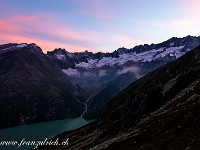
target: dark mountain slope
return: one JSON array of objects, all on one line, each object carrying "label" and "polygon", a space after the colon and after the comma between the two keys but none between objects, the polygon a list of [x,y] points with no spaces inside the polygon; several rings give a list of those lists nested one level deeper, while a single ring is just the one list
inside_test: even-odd
[{"label": "dark mountain slope", "polygon": [[89,101],[88,106],[88,110],[84,115],[83,117],[87,119],[94,119],[99,117],[103,112],[104,108],[106,104],[110,99],[116,95],[122,90],[128,86],[131,82],[137,80],[137,78],[130,72],[125,73],[127,74],[123,74],[119,76],[114,80],[106,84],[105,88],[102,90],[95,96]]},{"label": "dark mountain slope", "polygon": [[[20,45],[12,45],[0,49],[0,114],[1,112],[0,121],[0,129],[18,125],[26,124],[44,121],[67,118],[76,117],[80,116],[84,108],[83,103],[85,99],[84,95],[80,96],[78,93],[78,89],[71,84],[71,83],[62,72],[61,69],[57,68],[55,64],[43,53],[41,49],[34,44],[22,44]],[[81,89],[83,92],[85,91]]]},{"label": "dark mountain slope", "polygon": [[[168,40],[161,43],[148,45],[148,44],[136,46],[130,49],[120,48],[111,53],[104,53],[100,52],[96,53],[88,52],[88,51],[77,53],[72,53],[68,52],[64,49],[56,49],[51,52],[46,53],[63,71],[70,79],[74,85],[78,85],[84,89],[89,93],[93,93],[89,96],[93,97],[90,101],[87,113],[83,117],[86,119],[95,119],[104,112],[105,105],[110,98],[114,97],[114,95],[122,90],[130,84],[139,78],[156,69],[178,58],[196,47],[200,44],[200,37],[191,36],[187,36],[182,38],[178,38],[174,37]],[[132,72],[132,77],[122,78],[119,76],[130,76],[130,72]],[[119,80],[122,84],[118,84]]]},{"label": "dark mountain slope", "polygon": [[[200,87],[200,46],[189,52],[175,61],[172,62],[152,72],[133,83],[131,85],[121,92],[108,103],[102,116],[96,121],[79,129],[61,134],[57,136],[61,141],[70,138],[68,147],[61,146],[53,147],[48,147],[48,149],[90,149],[149,149],[147,150],[156,149],[165,149],[169,150],[174,149],[178,149],[182,150],[187,148],[198,149],[200,148],[200,138],[199,134],[200,130],[200,93],[199,95]],[[42,147],[39,149],[44,149],[47,147]]]}]

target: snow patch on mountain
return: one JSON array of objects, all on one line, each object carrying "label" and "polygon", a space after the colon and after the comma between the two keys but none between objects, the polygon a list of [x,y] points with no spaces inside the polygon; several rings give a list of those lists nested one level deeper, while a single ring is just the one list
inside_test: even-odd
[{"label": "snow patch on mountain", "polygon": [[16,47],[21,48],[27,46],[27,44],[19,44],[21,45],[17,45]]},{"label": "snow patch on mountain", "polygon": [[171,41],[170,46],[173,46],[174,44],[174,42],[172,42]]},{"label": "snow patch on mountain", "polygon": [[175,56],[176,58],[176,59],[185,54],[185,52],[181,52],[181,51],[184,47],[185,46],[181,46],[177,47],[171,47],[166,49],[161,53],[157,55],[156,55],[155,59],[161,58],[167,56],[169,54],[171,56]]},{"label": "snow patch on mountain", "polygon": [[181,51],[184,47],[185,46],[181,46],[177,47],[172,47],[168,48],[164,47],[158,49],[154,49],[147,51],[139,53],[133,52],[131,53],[127,53],[119,55],[119,58],[111,57],[104,57],[101,59],[88,59],[88,62],[81,62],[77,64],[76,65],[77,68],[82,68],[89,69],[100,68],[104,66],[111,66],[118,65],[122,65],[129,61],[134,62],[150,62],[164,57],[168,55],[169,55],[172,57],[178,58],[179,57],[185,54],[185,52],[181,52]]},{"label": "snow patch on mountain", "polygon": [[54,55],[58,58],[57,59],[61,60],[65,60],[66,58],[66,56],[64,55],[58,54]]},{"label": "snow patch on mountain", "polygon": [[[21,44],[13,46],[12,46],[2,49],[1,48],[2,52],[6,52],[12,50],[14,50],[14,48],[20,48],[27,46],[27,44]],[[15,49],[17,50],[19,49]]]},{"label": "snow patch on mountain", "polygon": [[12,46],[7,48],[2,49],[0,50],[4,51],[8,50],[17,46]]},{"label": "snow patch on mountain", "polygon": [[67,52],[67,56],[70,58],[72,58],[76,56],[72,53]]}]

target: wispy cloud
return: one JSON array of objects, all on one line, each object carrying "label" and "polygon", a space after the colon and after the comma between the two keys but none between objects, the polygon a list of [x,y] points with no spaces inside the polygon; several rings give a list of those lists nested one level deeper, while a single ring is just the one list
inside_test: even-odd
[{"label": "wispy cloud", "polygon": [[156,22],[152,24],[155,26],[156,26],[164,28],[171,30],[173,30],[180,31],[184,33],[184,32],[188,32],[189,34],[189,32],[193,33],[195,29],[197,33],[197,28],[195,27],[197,27],[199,23],[197,22],[195,21],[197,20],[188,19],[186,20],[174,20],[167,22]]},{"label": "wispy cloud", "polygon": [[53,19],[47,15],[40,14],[42,15],[32,16],[25,16],[19,15],[11,16],[7,19],[0,20],[0,28],[1,38],[4,42],[6,40],[12,42],[32,42],[37,41],[36,45],[37,44],[40,43],[42,48],[46,50],[52,50],[58,46],[63,46],[68,49],[72,51],[82,51],[88,49],[94,49],[90,47],[88,43],[97,43],[101,40],[96,37],[94,32],[91,31],[89,35],[87,33],[75,31],[60,23]]},{"label": "wispy cloud", "polygon": [[132,73],[133,74],[139,79],[141,76],[139,75],[140,73],[140,68],[139,68],[135,66],[131,66],[133,67],[128,67],[118,70],[117,74],[119,75],[124,74],[128,72]]},{"label": "wispy cloud", "polygon": [[200,32],[199,28],[200,24],[199,17],[200,17],[199,0],[175,0],[172,4],[172,0],[159,1],[159,0],[152,1],[138,0],[127,0],[126,2],[121,0],[60,0],[59,2],[54,0],[42,1],[33,1],[21,0],[19,1],[7,0],[1,2],[0,9],[0,35],[1,33],[0,44],[11,42],[25,42],[30,43],[34,42],[41,47],[45,51],[60,47],[72,51],[82,51],[86,50],[93,51],[113,51],[120,47],[127,47],[129,48],[139,44],[150,43],[148,44],[161,42],[172,36],[177,36],[182,37],[189,34],[198,36]]},{"label": "wispy cloud", "polygon": [[140,20],[132,20],[131,22],[136,24],[140,24],[151,25],[161,27],[171,27],[175,26],[194,25],[199,22],[195,21],[197,20],[189,19],[185,19],[183,20],[176,20],[166,21],[162,21],[148,22]]}]

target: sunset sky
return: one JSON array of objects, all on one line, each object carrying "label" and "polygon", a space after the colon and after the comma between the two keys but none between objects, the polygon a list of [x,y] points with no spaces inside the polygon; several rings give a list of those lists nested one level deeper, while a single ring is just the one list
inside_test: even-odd
[{"label": "sunset sky", "polygon": [[0,44],[11,43],[35,43],[42,48],[44,52],[53,50],[56,48],[64,48],[71,52],[88,50],[93,52],[102,51],[110,52],[115,50],[120,47],[125,47],[130,48],[140,44],[145,44],[158,43],[173,37],[181,37],[189,35],[198,36],[200,35],[200,0],[0,0]]}]

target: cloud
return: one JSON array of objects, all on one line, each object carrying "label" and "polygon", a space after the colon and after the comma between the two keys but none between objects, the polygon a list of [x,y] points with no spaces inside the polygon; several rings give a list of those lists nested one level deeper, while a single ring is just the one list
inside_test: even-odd
[{"label": "cloud", "polygon": [[196,20],[189,19],[187,20],[179,20],[165,21],[166,22],[162,21],[164,22],[160,21],[154,22],[152,25],[160,27],[168,28],[172,27],[171,28],[175,27],[188,26],[195,25],[197,23]]},{"label": "cloud", "polygon": [[128,72],[130,72],[134,74],[137,78],[140,78],[139,71],[140,73],[140,68],[136,67],[137,66],[134,66],[130,67],[126,67],[117,71],[118,76],[119,75],[124,74]]},{"label": "cloud", "polygon": [[[160,21],[148,22],[147,24],[148,26],[157,27],[161,28],[160,32],[163,32],[163,34],[169,33],[170,33],[174,36],[182,37],[188,35],[194,35],[199,36],[200,32],[198,28],[199,28],[200,22],[193,18],[188,19],[172,20],[164,21]],[[161,35],[163,36],[165,35]]]},{"label": "cloud", "polygon": [[106,76],[107,75],[106,70],[99,70],[99,72],[98,76],[103,77],[101,76]]},{"label": "cloud", "polygon": [[16,32],[20,29],[17,27],[13,26],[13,25],[6,22],[7,21],[0,20],[0,29],[1,33],[4,32],[8,31],[12,32]]},{"label": "cloud", "polygon": [[94,48],[90,47],[91,43],[99,43],[100,39],[99,38],[95,36],[95,32],[89,31],[88,30],[89,34],[82,32],[75,31],[69,28],[57,21],[47,15],[39,14],[41,15],[33,16],[27,16],[17,15],[11,16],[6,19],[0,19],[0,32],[1,36],[0,41],[1,45],[5,43],[1,43],[6,41],[9,42],[28,43],[32,43],[34,42],[41,47],[44,51],[45,52],[48,50],[52,50],[58,47],[67,48],[68,50],[75,51],[83,51],[87,49],[93,50],[92,49]]},{"label": "cloud", "polygon": [[73,69],[69,68],[70,69],[65,69],[61,70],[64,71],[62,72],[69,76],[72,77],[70,76],[75,76],[80,77],[80,73],[77,69]]},{"label": "cloud", "polygon": [[194,20],[190,20],[192,19],[188,20],[176,20],[171,22],[170,24],[174,26],[182,26],[193,25],[197,22]]},{"label": "cloud", "polygon": [[193,19],[183,19],[181,20],[174,20],[164,21],[160,21],[148,22],[140,20],[133,20],[130,22],[137,24],[142,24],[151,25],[159,27],[168,28],[184,26],[189,26],[194,25],[199,23],[195,20]]},{"label": "cloud", "polygon": [[82,76],[85,77],[89,77],[96,76],[96,75],[90,72],[82,72]]},{"label": "cloud", "polygon": [[108,75],[107,74],[106,72],[108,71],[104,70],[99,70],[98,74],[97,76],[95,72],[85,71],[86,72],[81,71],[77,70],[79,69],[74,69],[68,68],[70,69],[64,69],[62,70],[63,72],[64,73],[70,77],[76,77],[80,78],[87,77],[96,77],[94,78],[100,77]]}]

